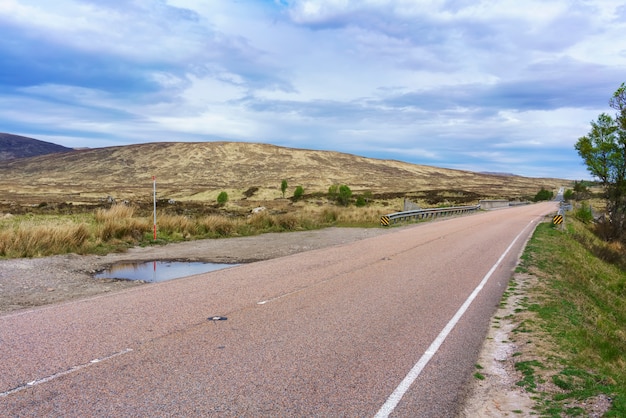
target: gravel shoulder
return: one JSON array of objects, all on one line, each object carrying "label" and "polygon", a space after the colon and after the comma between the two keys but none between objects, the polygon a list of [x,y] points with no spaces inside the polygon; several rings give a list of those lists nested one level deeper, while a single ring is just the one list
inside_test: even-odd
[{"label": "gravel shoulder", "polygon": [[370,237],[388,233],[399,229],[367,228],[327,228],[319,230],[284,233],[271,233],[255,236],[235,238],[200,240],[169,244],[163,246],[135,247],[123,253],[115,253],[104,256],[71,254],[39,258],[28,258],[0,260],[0,315],[13,311],[68,301],[126,289],[147,284],[137,281],[102,279],[94,279],[94,274],[118,262],[131,261],[200,261],[218,263],[245,263],[275,258],[310,250],[343,244]]},{"label": "gravel shoulder", "polygon": [[[105,256],[71,254],[40,258],[0,260],[0,317],[11,312],[119,291],[133,287],[149,285],[142,282],[124,280],[94,279],[94,274],[118,262],[133,261],[199,261],[219,263],[245,263],[275,258],[316,249],[343,244],[396,231],[399,228],[327,228],[320,230],[284,233],[272,233],[249,237],[201,240],[170,244],[164,246],[136,247],[123,253],[109,254]],[[485,379],[468,382],[468,396],[461,416],[520,416],[518,411],[530,412],[531,404],[527,396],[516,385],[515,371],[510,367],[503,367],[503,357],[510,357],[512,351],[504,329],[498,329],[498,336],[490,335],[486,341],[478,362],[487,368],[483,371]],[[501,317],[507,316],[500,311]]]}]

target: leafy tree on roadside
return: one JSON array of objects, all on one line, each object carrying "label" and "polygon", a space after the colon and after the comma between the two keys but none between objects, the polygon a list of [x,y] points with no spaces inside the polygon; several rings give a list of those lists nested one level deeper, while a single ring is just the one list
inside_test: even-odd
[{"label": "leafy tree on roadside", "polygon": [[288,183],[286,179],[283,179],[281,183],[281,189],[283,197],[283,198],[285,197],[285,193],[287,189],[288,185]]},{"label": "leafy tree on roadside", "polygon": [[597,121],[592,121],[590,133],[578,139],[575,148],[583,159],[590,173],[600,181],[605,191],[606,205],[610,234],[605,238],[612,239],[626,239],[626,83],[622,83],[613,95],[609,102],[609,106],[617,111],[615,118],[605,113],[600,114]]}]

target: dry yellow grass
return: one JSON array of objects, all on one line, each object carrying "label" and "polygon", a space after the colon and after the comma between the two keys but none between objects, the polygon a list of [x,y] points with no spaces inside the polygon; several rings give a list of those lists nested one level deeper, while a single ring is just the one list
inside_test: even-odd
[{"label": "dry yellow grass", "polygon": [[26,222],[16,226],[15,228],[9,228],[0,230],[0,257],[34,257],[71,252],[81,252],[84,248],[90,236],[89,230],[86,224],[82,223],[75,224],[57,225],[34,224]]}]

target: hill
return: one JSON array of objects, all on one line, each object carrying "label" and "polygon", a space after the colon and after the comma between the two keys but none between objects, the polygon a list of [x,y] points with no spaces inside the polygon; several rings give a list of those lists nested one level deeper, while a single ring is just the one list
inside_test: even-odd
[{"label": "hill", "polygon": [[72,149],[56,144],[16,135],[5,133],[0,133],[0,161],[13,160],[11,159],[25,158],[55,153],[72,151]]},{"label": "hill", "polygon": [[295,149],[263,144],[226,142],[172,143],[152,143],[82,150],[9,161],[0,168],[0,189],[5,201],[62,201],[83,202],[110,196],[125,199],[152,199],[152,175],[156,176],[159,198],[214,202],[219,191],[227,191],[231,199],[269,200],[281,197],[280,184],[282,179],[287,179],[289,186],[286,196],[291,196],[296,185],[303,185],[306,194],[325,193],[331,184],[347,184],[356,193],[366,191],[382,196],[403,196],[408,193],[431,191],[452,194],[468,194],[474,199],[486,197],[501,198],[514,198],[522,196],[534,196],[541,187],[552,190],[564,185],[565,180],[528,178],[516,176],[507,177],[411,164],[398,161],[373,159],[338,152]]}]

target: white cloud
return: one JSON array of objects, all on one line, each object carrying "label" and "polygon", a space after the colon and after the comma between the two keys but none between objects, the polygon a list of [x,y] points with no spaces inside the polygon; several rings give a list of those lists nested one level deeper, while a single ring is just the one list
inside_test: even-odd
[{"label": "white cloud", "polygon": [[100,145],[108,137],[112,144],[161,140],[190,140],[215,139],[269,142],[296,147],[334,150],[461,168],[497,171],[512,165],[530,175],[555,170],[543,160],[544,153],[572,171],[581,169],[572,145],[600,112],[611,112],[604,104],[623,80],[626,66],[625,9],[618,0],[574,2],[564,0],[546,1],[382,0],[299,0],[226,2],[221,0],[151,0],[131,1],[61,0],[46,3],[34,0],[6,0],[0,3],[0,22],[6,35],[0,41],[0,53],[8,64],[0,70],[0,123],[16,131],[43,138],[95,137]]}]

